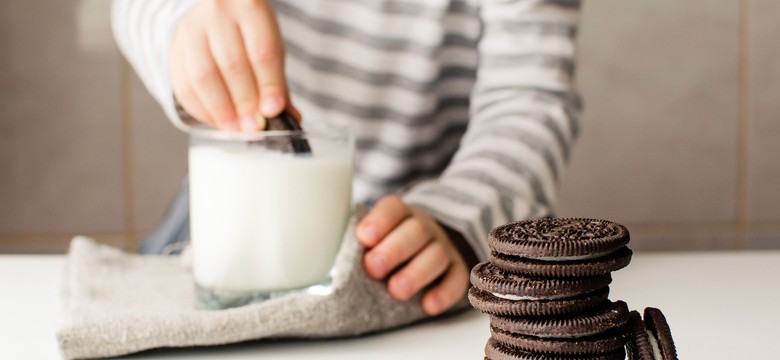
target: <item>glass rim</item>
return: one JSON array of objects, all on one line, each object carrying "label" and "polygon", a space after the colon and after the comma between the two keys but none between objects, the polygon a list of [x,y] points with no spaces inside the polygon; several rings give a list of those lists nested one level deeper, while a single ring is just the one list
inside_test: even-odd
[{"label": "glass rim", "polygon": [[332,137],[343,137],[350,140],[354,138],[354,128],[349,125],[339,124],[307,123],[305,128],[301,130],[279,130],[237,131],[232,131],[224,130],[203,126],[193,126],[189,128],[187,132],[191,138],[207,140],[230,141],[262,141],[270,138],[291,137],[305,137],[309,135]]}]

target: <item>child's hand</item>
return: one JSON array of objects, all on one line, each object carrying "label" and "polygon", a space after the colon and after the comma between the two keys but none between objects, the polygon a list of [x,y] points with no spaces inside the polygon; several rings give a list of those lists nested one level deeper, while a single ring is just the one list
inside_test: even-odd
[{"label": "child's hand", "polygon": [[289,105],[289,98],[284,71],[284,47],[273,10],[266,0],[232,1],[202,0],[179,23],[169,52],[169,64],[174,95],[184,110],[198,120],[221,129],[253,131],[265,128],[265,117],[277,116],[285,107],[296,113]]},{"label": "child's hand", "polygon": [[388,281],[388,292],[396,299],[407,300],[433,282],[440,279],[434,286],[426,290],[422,298],[422,308],[430,315],[440,314],[454,305],[464,296],[468,286],[468,271],[465,261],[444,231],[436,221],[421,210],[408,206],[397,196],[384,196],[360,222],[356,228],[356,235],[361,244],[369,249],[364,256],[363,263],[366,272],[372,277],[378,280],[384,279],[391,275]]}]

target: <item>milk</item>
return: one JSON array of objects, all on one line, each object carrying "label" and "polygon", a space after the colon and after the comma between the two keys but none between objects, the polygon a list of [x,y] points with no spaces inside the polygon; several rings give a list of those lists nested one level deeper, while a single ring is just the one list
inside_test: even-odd
[{"label": "milk", "polygon": [[335,260],[351,210],[352,146],[344,146],[318,151],[316,140],[312,140],[313,155],[284,154],[246,143],[224,145],[214,144],[191,145],[189,152],[191,235],[193,250],[193,273],[196,284],[205,288],[237,292],[248,291],[261,292],[300,288],[316,284],[325,279]]}]

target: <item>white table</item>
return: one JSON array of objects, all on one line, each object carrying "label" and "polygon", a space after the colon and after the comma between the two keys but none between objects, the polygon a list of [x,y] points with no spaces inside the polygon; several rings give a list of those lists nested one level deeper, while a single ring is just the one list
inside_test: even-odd
[{"label": "white table", "polygon": [[[667,315],[682,360],[709,359],[780,359],[780,252],[729,252],[709,253],[637,254],[629,267],[613,274],[610,299],[625,299],[630,308],[642,310],[646,306],[659,307]],[[487,316],[474,312],[469,313],[396,331],[358,338],[327,341],[254,342],[224,347],[155,351],[133,356],[140,359],[178,358],[183,359],[336,359],[482,359],[484,345],[489,333]],[[63,256],[30,256],[0,255],[0,359],[55,359],[60,357],[54,334],[58,322],[60,275],[64,260]]]}]

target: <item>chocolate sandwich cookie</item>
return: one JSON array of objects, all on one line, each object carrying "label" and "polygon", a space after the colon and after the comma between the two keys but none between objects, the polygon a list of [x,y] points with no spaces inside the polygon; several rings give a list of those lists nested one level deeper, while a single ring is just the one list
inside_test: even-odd
[{"label": "chocolate sandwich cookie", "polygon": [[473,307],[484,313],[492,315],[515,316],[552,316],[572,313],[586,311],[604,304],[607,300],[609,292],[609,288],[607,287],[585,294],[570,298],[550,300],[511,300],[504,298],[497,297],[493,293],[482,290],[476,287],[471,287],[468,292],[468,298]]},{"label": "chocolate sandwich cookie", "polygon": [[648,333],[648,337],[651,345],[654,351],[660,353],[661,357],[660,358],[664,360],[677,360],[676,348],[672,337],[670,328],[663,313],[657,308],[647,307],[644,311],[644,315],[643,320]]},{"label": "chocolate sandwich cookie", "polygon": [[[288,136],[272,137],[267,140],[269,148],[280,150],[285,153],[310,154],[311,150],[310,146],[307,140],[297,135],[290,135]],[[277,116],[267,119],[266,131],[301,131],[302,129],[299,123],[290,113],[285,110]]]},{"label": "chocolate sandwich cookie", "polygon": [[489,232],[488,243],[492,250],[497,253],[544,261],[573,261],[593,259],[605,256],[625,246],[630,241],[629,233],[625,227],[619,224],[605,220],[573,218],[544,218],[510,223],[494,228]]},{"label": "chocolate sandwich cookie", "polygon": [[510,345],[522,350],[533,352],[548,354],[564,354],[568,355],[587,354],[598,354],[607,353],[624,348],[629,336],[626,328],[621,328],[613,329],[603,333],[584,337],[574,338],[543,338],[518,334],[502,330],[491,325],[491,336],[496,340],[506,345]]},{"label": "chocolate sandwich cookie", "polygon": [[648,332],[640,314],[636,311],[631,311],[629,314],[629,321],[630,337],[628,349],[629,355],[629,359],[634,360],[655,360],[653,348],[650,342]]},{"label": "chocolate sandwich cookie", "polygon": [[623,268],[629,264],[632,256],[632,252],[628,247],[624,246],[604,256],[592,259],[581,260],[555,261],[538,260],[524,257],[493,252],[492,257],[490,261],[496,266],[504,270],[531,276],[550,277],[560,278],[561,277],[575,277],[604,275]]},{"label": "chocolate sandwich cookie", "polygon": [[607,303],[589,312],[563,316],[543,317],[519,317],[491,316],[490,325],[496,328],[511,333],[540,338],[579,338],[591,336],[617,329],[626,332],[629,311],[625,302],[621,301]]},{"label": "chocolate sandwich cookie", "polygon": [[511,300],[554,300],[574,297],[606,287],[611,283],[611,276],[607,274],[598,276],[571,278],[548,278],[532,277],[506,271],[497,267],[490,262],[484,262],[475,266],[472,270],[470,276],[471,283],[477,288],[491,293],[496,297]]},{"label": "chocolate sandwich cookie", "polygon": [[489,338],[486,345],[485,350],[486,359],[495,360],[625,360],[625,352],[623,348],[619,348],[611,352],[600,354],[559,355],[535,353],[522,350],[515,347],[505,345],[493,338]]}]

